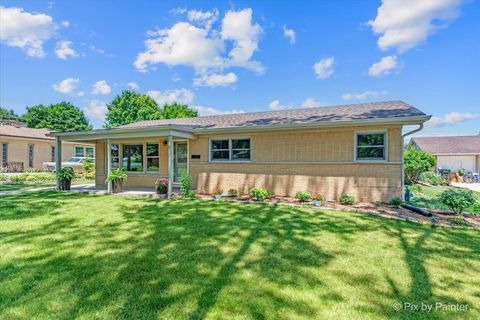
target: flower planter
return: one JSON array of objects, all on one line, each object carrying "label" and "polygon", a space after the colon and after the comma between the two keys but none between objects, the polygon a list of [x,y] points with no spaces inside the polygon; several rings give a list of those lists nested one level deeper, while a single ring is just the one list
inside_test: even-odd
[{"label": "flower planter", "polygon": [[168,189],[166,188],[157,188],[156,191],[157,194],[160,195],[166,195],[168,191]]},{"label": "flower planter", "polygon": [[121,193],[123,189],[123,182],[119,180],[114,180],[116,181],[112,182],[113,186],[113,193]]},{"label": "flower planter", "polygon": [[318,200],[314,200],[314,206],[319,207],[322,205],[322,201]]},{"label": "flower planter", "polygon": [[214,195],[214,197],[216,200],[220,200],[222,197],[222,195]]},{"label": "flower planter", "polygon": [[71,189],[71,179],[66,179],[61,181],[61,190],[70,191]]},{"label": "flower planter", "polygon": [[265,199],[261,197],[256,197],[256,202],[264,202]]}]

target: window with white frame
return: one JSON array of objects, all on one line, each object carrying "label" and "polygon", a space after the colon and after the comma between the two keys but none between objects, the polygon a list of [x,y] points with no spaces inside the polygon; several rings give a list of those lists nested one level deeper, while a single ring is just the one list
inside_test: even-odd
[{"label": "window with white frame", "polygon": [[146,146],[146,168],[147,172],[158,172],[159,170],[159,147],[158,143],[147,143]]},{"label": "window with white frame", "polygon": [[242,139],[212,139],[210,143],[210,161],[249,161],[251,158],[251,153],[250,138],[244,138]]},{"label": "window with white frame", "polygon": [[387,137],[385,132],[381,132],[379,133],[356,133],[355,140],[356,150],[355,152],[357,161],[386,161],[386,143]]},{"label": "window with white frame", "polygon": [[91,147],[75,146],[74,148],[75,156],[78,157],[85,157],[94,158],[94,149],[95,148]]},{"label": "window with white frame", "polygon": [[159,143],[139,143],[137,144],[124,144],[120,146],[112,143],[112,167],[118,164],[118,159],[120,159],[119,152],[120,148],[122,150],[121,159],[121,167],[126,171],[140,173],[158,173],[160,169],[159,156]]},{"label": "window with white frame", "polygon": [[127,144],[123,146],[123,151],[122,166],[125,171],[134,172],[143,172],[144,167],[143,144]]},{"label": "window with white frame", "polygon": [[117,144],[111,144],[111,164],[112,168],[119,168],[120,164],[120,158],[119,149],[119,145]]}]

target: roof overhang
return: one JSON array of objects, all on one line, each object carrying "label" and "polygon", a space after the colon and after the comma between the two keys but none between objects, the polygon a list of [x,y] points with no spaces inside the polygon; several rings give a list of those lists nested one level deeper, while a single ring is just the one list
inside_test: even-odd
[{"label": "roof overhang", "polygon": [[98,129],[87,131],[63,132],[51,132],[48,136],[57,137],[64,141],[91,141],[109,139],[125,139],[134,138],[157,137],[171,136],[189,139],[195,139],[196,137],[192,132],[191,128],[186,126],[168,125],[161,126],[124,128]]}]

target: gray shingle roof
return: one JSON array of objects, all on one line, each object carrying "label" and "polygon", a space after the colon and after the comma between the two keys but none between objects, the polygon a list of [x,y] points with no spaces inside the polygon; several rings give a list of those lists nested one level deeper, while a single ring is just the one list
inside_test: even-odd
[{"label": "gray shingle roof", "polygon": [[433,154],[452,153],[452,154],[457,153],[459,154],[472,153],[480,154],[480,134],[475,136],[456,136],[434,137],[416,137],[411,139],[423,150]]},{"label": "gray shingle roof", "polygon": [[27,128],[24,124],[18,123],[4,124],[7,122],[2,122],[0,125],[0,136],[4,136],[19,137],[37,139],[45,139],[52,140],[55,138],[46,135],[52,130],[44,129]]},{"label": "gray shingle roof", "polygon": [[166,125],[180,125],[191,126],[195,128],[217,128],[240,127],[256,125],[297,124],[316,123],[330,121],[342,121],[372,119],[386,119],[402,117],[419,116],[426,116],[423,112],[402,101],[387,101],[385,102],[368,103],[323,107],[296,109],[275,111],[244,113],[204,116],[192,118],[154,120],[141,121],[123,126],[124,128],[143,127]]}]

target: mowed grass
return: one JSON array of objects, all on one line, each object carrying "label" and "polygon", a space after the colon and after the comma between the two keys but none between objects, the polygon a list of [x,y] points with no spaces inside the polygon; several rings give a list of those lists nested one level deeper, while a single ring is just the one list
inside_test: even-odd
[{"label": "mowed grass", "polygon": [[[374,319],[480,319],[480,233],[474,230],[434,227],[355,213],[323,211],[311,208],[194,200],[162,201],[111,196],[95,196],[54,192],[38,192],[28,194],[0,197],[0,318],[5,319]],[[395,311],[395,303],[434,304],[466,304],[469,311]]]},{"label": "mowed grass", "polygon": [[23,183],[5,184],[0,184],[0,191],[7,191],[22,190],[35,188],[50,187],[54,187],[55,183],[53,182],[51,183],[37,183],[27,184]]}]

